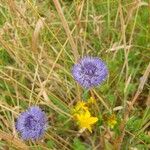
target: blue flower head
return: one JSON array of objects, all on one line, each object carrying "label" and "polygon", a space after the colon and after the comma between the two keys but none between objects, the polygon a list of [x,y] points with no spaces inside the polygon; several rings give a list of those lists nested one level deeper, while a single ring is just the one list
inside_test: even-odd
[{"label": "blue flower head", "polygon": [[36,140],[40,138],[41,138],[41,137],[44,133],[46,129],[47,123],[47,119],[45,114],[40,108],[36,106],[31,106],[33,107],[29,107],[28,110],[20,114],[20,115],[17,120],[16,124],[16,128],[17,130],[20,134],[22,139],[25,140]]},{"label": "blue flower head", "polygon": [[72,69],[72,73],[74,78],[79,84],[88,89],[92,87],[96,86],[102,83],[106,78],[108,74],[108,70],[105,63],[103,61],[96,57],[92,57],[86,56],[87,57],[83,57],[79,62],[80,63],[75,64]]}]

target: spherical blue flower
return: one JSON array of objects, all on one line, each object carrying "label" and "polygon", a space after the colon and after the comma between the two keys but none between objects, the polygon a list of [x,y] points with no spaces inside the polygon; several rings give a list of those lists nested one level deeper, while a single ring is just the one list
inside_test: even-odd
[{"label": "spherical blue flower", "polygon": [[45,114],[40,108],[36,106],[31,106],[33,107],[28,108],[28,110],[20,114],[20,115],[17,120],[16,124],[16,128],[17,130],[20,134],[23,140],[31,140],[29,139],[34,140],[39,139],[44,133],[46,129],[47,123],[47,119]]},{"label": "spherical blue flower", "polygon": [[90,88],[98,85],[102,83],[103,80],[105,80],[108,74],[108,70],[105,63],[103,61],[96,57],[92,57],[86,56],[87,57],[83,57],[79,62],[80,63],[75,64],[72,69],[72,73],[74,78],[78,83],[79,81],[79,84],[86,88]]}]

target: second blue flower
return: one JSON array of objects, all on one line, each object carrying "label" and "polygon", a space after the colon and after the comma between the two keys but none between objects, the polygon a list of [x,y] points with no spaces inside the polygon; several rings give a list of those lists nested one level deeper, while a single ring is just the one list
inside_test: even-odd
[{"label": "second blue flower", "polygon": [[75,64],[72,69],[72,73],[75,80],[81,85],[86,88],[90,88],[98,85],[102,83],[106,78],[108,74],[108,70],[105,63],[103,61],[96,57],[92,57],[86,56],[87,57],[83,57],[79,62],[80,63]]}]

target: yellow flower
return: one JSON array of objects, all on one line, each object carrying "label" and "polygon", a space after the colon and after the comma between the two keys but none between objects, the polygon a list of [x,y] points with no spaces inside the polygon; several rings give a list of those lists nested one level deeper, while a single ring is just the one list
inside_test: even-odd
[{"label": "yellow flower", "polygon": [[88,107],[87,107],[85,102],[79,101],[79,103],[78,101],[76,105],[72,110],[73,114],[74,114],[86,111],[88,110]]},{"label": "yellow flower", "polygon": [[107,123],[110,128],[114,128],[114,127],[117,123],[116,116],[113,114],[107,118]]},{"label": "yellow flower", "polygon": [[96,117],[92,117],[89,111],[84,112],[86,113],[78,114],[76,115],[77,119],[78,122],[81,129],[86,129],[87,128],[91,133],[92,131],[92,130],[91,126],[97,122],[98,120],[98,118]]},{"label": "yellow flower", "polygon": [[91,96],[89,100],[88,98],[88,103],[91,104],[95,104],[96,102],[96,100],[92,97]]}]

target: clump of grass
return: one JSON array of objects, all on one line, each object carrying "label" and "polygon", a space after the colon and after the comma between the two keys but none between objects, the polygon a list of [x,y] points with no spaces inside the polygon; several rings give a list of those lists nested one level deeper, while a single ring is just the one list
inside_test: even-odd
[{"label": "clump of grass", "polygon": [[[82,1],[57,0],[33,1],[1,0],[0,5],[0,149],[37,149],[41,150],[48,149],[80,150],[117,149],[143,149],[148,150],[150,145],[149,130],[150,107],[149,76],[150,65],[149,62],[150,58],[149,47],[150,40],[149,11],[149,1],[129,1],[90,0]],[[73,78],[71,72],[72,66],[82,57],[88,55],[102,58],[107,64],[109,71],[109,76],[106,82],[99,86],[93,89],[89,92],[80,87]],[[41,140],[35,141],[23,141],[18,134],[15,127],[16,120],[21,112],[25,111],[28,107],[34,105],[38,105],[46,114],[48,118],[48,125],[47,132]],[[72,120],[71,110],[78,101],[83,100],[85,101],[93,96],[96,100],[96,104],[90,108],[90,112],[99,118],[91,134],[86,130],[81,133],[77,124]],[[108,122],[113,114],[115,114],[115,124],[113,128],[109,127]]]}]

